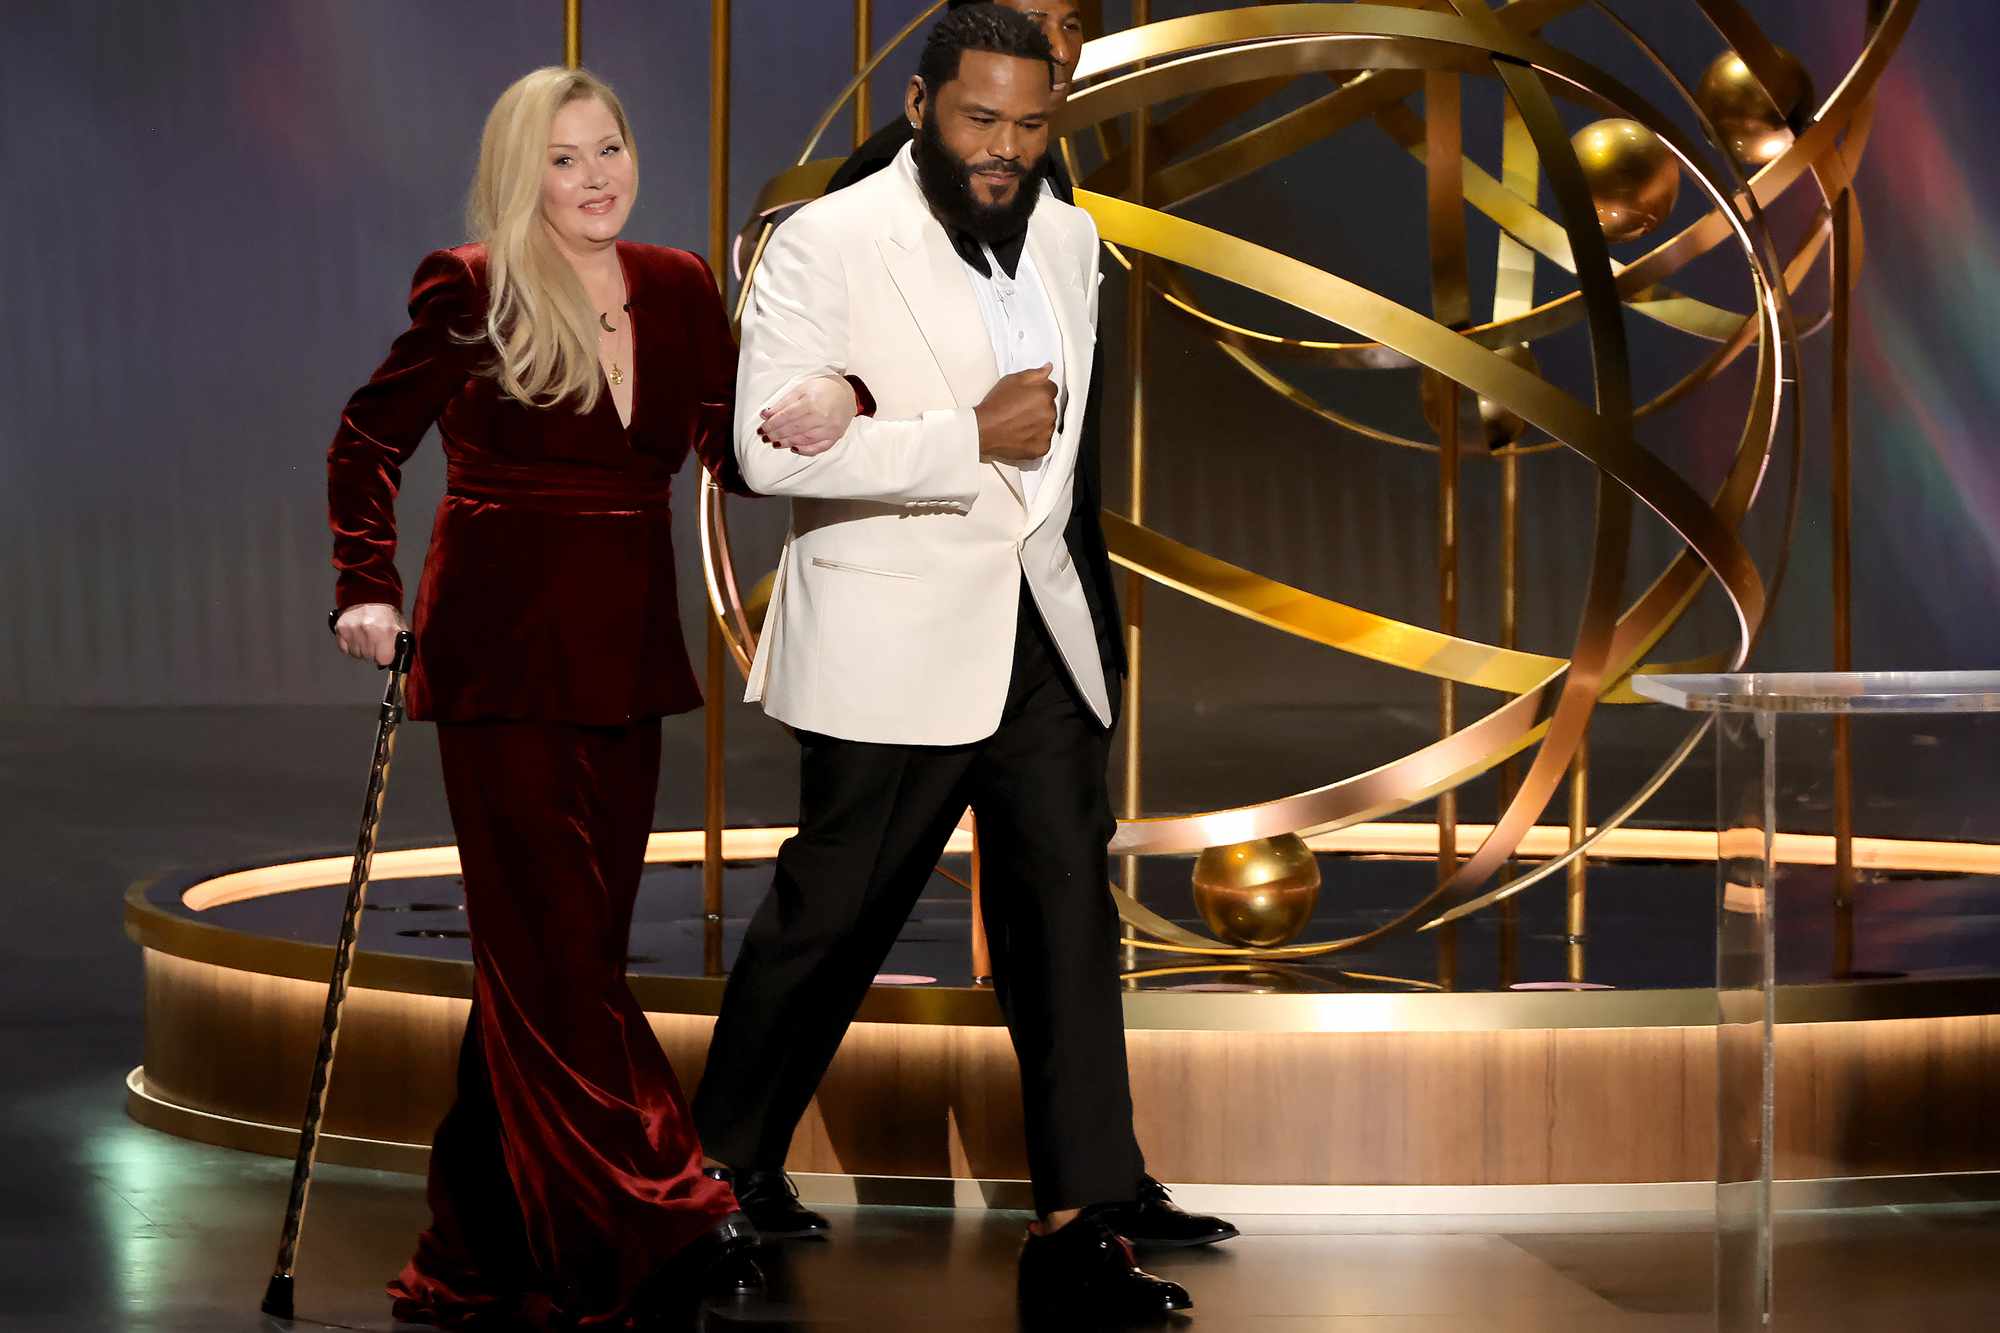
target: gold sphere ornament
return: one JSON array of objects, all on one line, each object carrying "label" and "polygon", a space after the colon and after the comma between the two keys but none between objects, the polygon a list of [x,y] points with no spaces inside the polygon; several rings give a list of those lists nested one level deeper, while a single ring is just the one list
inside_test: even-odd
[{"label": "gold sphere ornament", "polygon": [[1199,855],[1193,873],[1193,897],[1202,917],[1217,936],[1239,945],[1266,948],[1284,944],[1295,938],[1307,925],[1318,899],[1322,876],[1315,856],[1297,834],[1287,834],[1208,849]]},{"label": "gold sphere ornament", "polygon": [[1608,241],[1618,243],[1639,239],[1659,227],[1673,210],[1680,186],[1680,165],[1662,140],[1649,129],[1633,120],[1614,118],[1593,122],[1573,136],[1572,143],[1582,167],[1601,227]]},{"label": "gold sphere ornament", "polygon": [[1740,55],[1731,49],[1717,58],[1707,70],[1696,93],[1697,104],[1725,141],[1738,164],[1748,169],[1760,168],[1782,155],[1794,141],[1793,125],[1811,103],[1813,90],[1809,73],[1796,57],[1780,48],[1774,48],[1779,61],[1772,72],[1773,86],[1767,91],[1754,77]]},{"label": "gold sphere ornament", "polygon": [[760,578],[743,599],[743,613],[754,634],[761,634],[775,585],[777,570],[773,569]]},{"label": "gold sphere ornament", "polygon": [[[1462,388],[1458,396],[1461,440],[1482,439],[1489,451],[1516,445],[1526,432],[1528,424],[1524,418],[1500,402],[1483,396],[1474,396]],[[1421,407],[1425,419],[1434,432],[1442,433],[1443,409],[1443,390],[1449,382],[1432,373],[1424,373],[1420,382]],[[1512,364],[1539,376],[1539,365],[1528,343],[1517,343],[1495,349],[1498,356]]]},{"label": "gold sphere ornament", "polygon": [[[1487,448],[1496,450],[1517,444],[1526,432],[1528,424],[1524,418],[1503,403],[1481,396],[1477,403],[1478,416]],[[1540,368],[1529,344],[1524,342],[1504,346],[1496,350],[1499,356],[1517,367],[1539,376]]]}]

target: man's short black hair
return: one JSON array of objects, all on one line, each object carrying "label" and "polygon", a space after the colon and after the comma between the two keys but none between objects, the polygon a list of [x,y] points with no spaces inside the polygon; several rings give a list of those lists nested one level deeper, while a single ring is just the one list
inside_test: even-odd
[{"label": "man's short black hair", "polygon": [[1049,42],[1037,24],[1017,12],[995,3],[972,1],[956,5],[933,27],[926,41],[917,72],[933,95],[944,85],[958,77],[962,55],[968,50],[1041,61],[1047,66],[1053,83],[1056,59]]}]

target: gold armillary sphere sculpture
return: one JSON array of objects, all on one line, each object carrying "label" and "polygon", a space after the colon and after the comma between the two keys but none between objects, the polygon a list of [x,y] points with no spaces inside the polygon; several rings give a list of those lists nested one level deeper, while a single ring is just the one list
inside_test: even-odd
[{"label": "gold armillary sphere sculpture", "polygon": [[[1761,573],[1739,533],[1769,471],[1783,478],[1787,547],[1804,444],[1798,411],[1784,411],[1800,338],[1790,306],[1842,234],[1860,251],[1851,185],[1868,135],[1876,84],[1913,17],[1917,0],[1874,0],[1866,46],[1817,107],[1803,67],[1769,41],[1740,0],[1679,0],[1714,31],[1716,58],[1691,89],[1620,15],[1638,0],[1405,0],[1401,3],[1250,4],[1136,27],[1088,43],[1057,125],[1072,168],[1091,147],[1102,161],[1079,175],[1078,199],[1121,264],[1138,252],[1151,290],[1261,385],[1316,417],[1383,443],[1438,452],[1440,441],[1407,438],[1317,399],[1282,374],[1283,363],[1424,370],[1439,436],[1467,458],[1517,458],[1561,447],[1598,469],[1592,571],[1568,656],[1548,656],[1454,636],[1288,587],[1107,512],[1104,523],[1115,560],[1146,578],[1268,627],[1391,666],[1508,695],[1498,707],[1394,762],[1311,789],[1234,808],[1121,822],[1115,855],[1180,854],[1349,827],[1432,800],[1530,750],[1525,772],[1486,839],[1429,892],[1380,928],[1347,938],[1281,945],[1229,943],[1182,928],[1114,889],[1141,947],[1194,954],[1300,958],[1358,948],[1390,935],[1442,925],[1558,872],[1646,802],[1692,750],[1703,729],[1692,730],[1626,802],[1565,854],[1495,888],[1495,877],[1556,794],[1598,703],[1639,703],[1627,682],[1637,672],[1740,667],[1764,624],[1783,566]],[[1413,310],[1351,279],[1176,215],[1176,207],[1331,136],[1366,126],[1387,135],[1415,156],[1427,178],[1435,310]],[[1755,367],[1730,468],[1707,496],[1635,438],[1635,422],[1702,389],[1745,354]],[[1583,10],[1648,58],[1702,130],[1698,138],[1601,66],[1538,35],[1553,20]],[[820,137],[874,66],[941,8],[938,4],[890,39],[820,123],[796,166],[768,182],[736,249],[745,282],[778,215],[820,194],[839,159],[812,157]],[[1231,138],[1147,167],[1139,189],[1114,122],[1172,104],[1153,136],[1166,144],[1206,143],[1275,92],[1302,79],[1325,80],[1324,93]],[[1628,312],[1710,344],[1701,363],[1653,400],[1634,401],[1625,330]],[[1188,269],[1230,282],[1325,321],[1328,337],[1302,340],[1244,326],[1205,310],[1181,276]],[[701,526],[710,594],[740,666],[755,643],[730,556],[721,493],[705,481]],[[1735,641],[1694,663],[1649,663],[1648,655],[1712,578],[1734,610]],[[1496,79],[1505,91],[1499,174],[1463,156],[1459,81]],[[1463,210],[1471,206],[1499,226],[1499,280],[1491,319],[1473,319],[1466,294]],[[1634,501],[1664,520],[1685,546],[1632,601],[1624,601]],[[1595,392],[1586,402],[1539,374],[1533,343],[1580,324],[1588,335]],[[1713,305],[1667,286],[1695,260],[1718,250],[1741,258],[1748,298],[1742,310]],[[1630,261],[1613,261],[1609,246],[1648,235],[1686,193],[1699,196],[1701,216]],[[1806,182],[1820,201],[1797,235],[1780,240],[1764,216],[1772,202]],[[1537,304],[1531,275],[1539,259],[1573,278],[1564,294]],[[1603,117],[1572,138],[1556,109],[1560,99]],[[1454,424],[1461,401],[1472,424],[1465,447]],[[1768,468],[1784,435],[1784,467]]]}]

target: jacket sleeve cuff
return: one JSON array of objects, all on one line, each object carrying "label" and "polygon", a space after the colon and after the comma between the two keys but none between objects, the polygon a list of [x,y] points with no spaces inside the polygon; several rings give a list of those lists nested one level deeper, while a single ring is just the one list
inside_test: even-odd
[{"label": "jacket sleeve cuff", "polygon": [[931,462],[931,474],[922,489],[935,496],[940,503],[952,504],[969,510],[977,500],[983,480],[984,465],[980,461],[978,421],[974,408],[961,407],[924,412],[925,437],[936,444],[924,450]]}]

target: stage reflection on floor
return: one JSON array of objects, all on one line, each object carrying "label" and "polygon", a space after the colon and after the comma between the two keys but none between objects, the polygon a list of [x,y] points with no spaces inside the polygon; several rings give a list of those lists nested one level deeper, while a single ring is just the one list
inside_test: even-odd
[{"label": "stage reflection on floor", "polygon": [[[1189,1330],[1252,1333],[1708,1333],[1711,1237],[1700,1216],[1237,1216],[1244,1237],[1214,1250],[1147,1256],[1148,1265],[1189,1285],[1198,1302]],[[24,1333],[269,1333],[257,1307],[283,1207],[288,1163],[177,1140],[125,1121],[99,1087],[74,1083],[10,1107],[10,1118],[42,1151],[9,1165],[0,1210],[8,1241],[0,1250],[0,1327]],[[998,1211],[833,1207],[834,1239],[784,1250],[772,1261],[769,1299],[707,1316],[709,1330],[867,1330],[871,1333],[1044,1333],[1015,1318],[1012,1265],[1027,1216]],[[1783,1221],[1778,1294],[1797,1314],[1797,1333],[1973,1333],[1990,1328],[2000,1289],[1992,1256],[2000,1239],[2000,1207],[1963,1205],[1806,1214]],[[426,1214],[421,1180],[387,1173],[325,1166],[317,1182],[299,1271],[299,1328],[395,1329],[380,1287],[401,1264]],[[0,1052],[25,1055],[0,1036]]]}]

